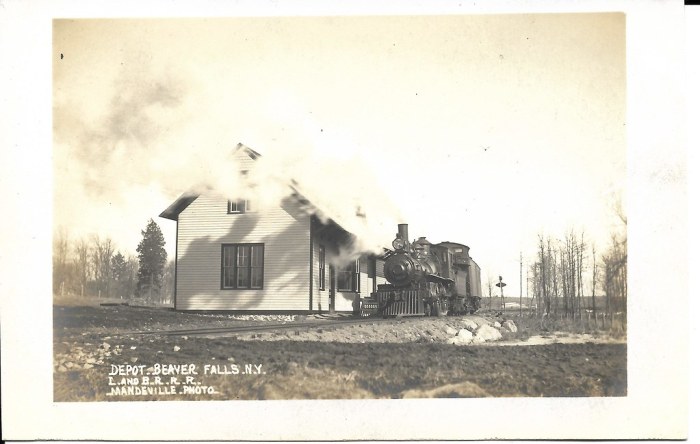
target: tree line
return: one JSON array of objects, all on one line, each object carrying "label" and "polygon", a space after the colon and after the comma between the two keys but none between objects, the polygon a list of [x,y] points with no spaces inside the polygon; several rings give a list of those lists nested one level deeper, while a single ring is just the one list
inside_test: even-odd
[{"label": "tree line", "polygon": [[616,316],[621,320],[626,319],[627,305],[627,253],[626,220],[625,216],[619,216],[626,229],[621,233],[613,233],[603,254],[599,255],[595,245],[588,243],[583,232],[577,233],[572,230],[561,239],[554,239],[540,235],[538,239],[536,260],[531,265],[529,271],[533,310],[537,315],[576,319],[593,319],[597,325],[599,317],[602,322],[612,322]]},{"label": "tree line", "polygon": [[94,234],[86,237],[71,239],[67,234],[65,229],[59,229],[54,237],[53,254],[53,290],[55,295],[88,298],[117,298],[125,300],[140,298],[149,303],[171,303],[174,286],[174,261],[167,261],[167,253],[164,248],[165,242],[159,226],[151,218],[142,232],[142,238],[136,249],[136,255],[124,254],[116,249],[112,239]]}]

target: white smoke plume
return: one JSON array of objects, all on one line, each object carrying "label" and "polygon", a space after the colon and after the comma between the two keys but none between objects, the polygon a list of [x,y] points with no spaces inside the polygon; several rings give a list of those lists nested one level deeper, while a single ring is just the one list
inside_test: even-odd
[{"label": "white smoke plume", "polygon": [[[251,115],[218,97],[220,90],[194,76],[149,71],[145,68],[136,74],[122,73],[113,84],[111,98],[97,115],[88,112],[71,98],[55,94],[55,132],[56,210],[59,223],[77,222],[75,201],[101,208],[100,230],[110,236],[110,228],[132,219],[136,234],[148,218],[148,214],[134,214],[128,209],[135,200],[156,205],[158,195],[171,201],[183,192],[214,193],[231,198],[251,198],[261,207],[277,205],[292,192],[291,184],[312,203],[307,208],[325,222],[331,218],[356,237],[352,246],[343,250],[341,262],[352,260],[361,252],[379,252],[392,241],[396,223],[402,222],[399,212],[383,195],[366,159],[353,155],[352,143],[337,130],[320,128],[293,97],[278,92],[261,99],[268,102],[267,113]],[[239,141],[262,154],[243,180],[238,173],[242,168],[235,162],[233,151]],[[157,215],[164,207],[150,209]],[[232,94],[223,94],[230,101]]]}]

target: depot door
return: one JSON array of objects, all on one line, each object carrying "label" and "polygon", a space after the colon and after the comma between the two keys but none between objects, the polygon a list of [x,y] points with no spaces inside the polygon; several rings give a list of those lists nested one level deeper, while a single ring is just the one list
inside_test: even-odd
[{"label": "depot door", "polygon": [[334,313],[335,309],[335,305],[336,283],[336,270],[334,265],[330,264],[329,266],[330,276],[329,300],[329,311]]}]

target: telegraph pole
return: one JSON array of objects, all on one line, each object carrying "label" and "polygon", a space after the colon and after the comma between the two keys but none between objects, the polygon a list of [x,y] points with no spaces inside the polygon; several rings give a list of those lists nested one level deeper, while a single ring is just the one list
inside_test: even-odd
[{"label": "telegraph pole", "polygon": [[522,317],[522,252],[520,252],[520,283],[519,302],[519,316]]}]

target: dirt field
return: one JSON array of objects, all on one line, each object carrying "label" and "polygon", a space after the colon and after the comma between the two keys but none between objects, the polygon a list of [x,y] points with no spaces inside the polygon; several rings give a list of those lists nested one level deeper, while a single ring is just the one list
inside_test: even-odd
[{"label": "dirt field", "polygon": [[[502,320],[490,313],[461,318],[409,318],[395,321],[294,330],[272,333],[251,333],[213,337],[178,335],[137,334],[144,331],[179,330],[189,328],[301,323],[318,317],[207,315],[175,312],[170,310],[121,306],[97,307],[75,306],[56,306],[54,310],[54,401],[212,400],[237,399],[338,399],[361,398],[528,396],[626,396],[626,343],[591,331],[586,335],[545,331],[522,320],[518,332],[502,330],[502,340],[466,345],[454,345],[445,343],[468,322],[490,325]],[[497,346],[507,344],[528,344],[528,338],[564,342],[543,345]]]}]

